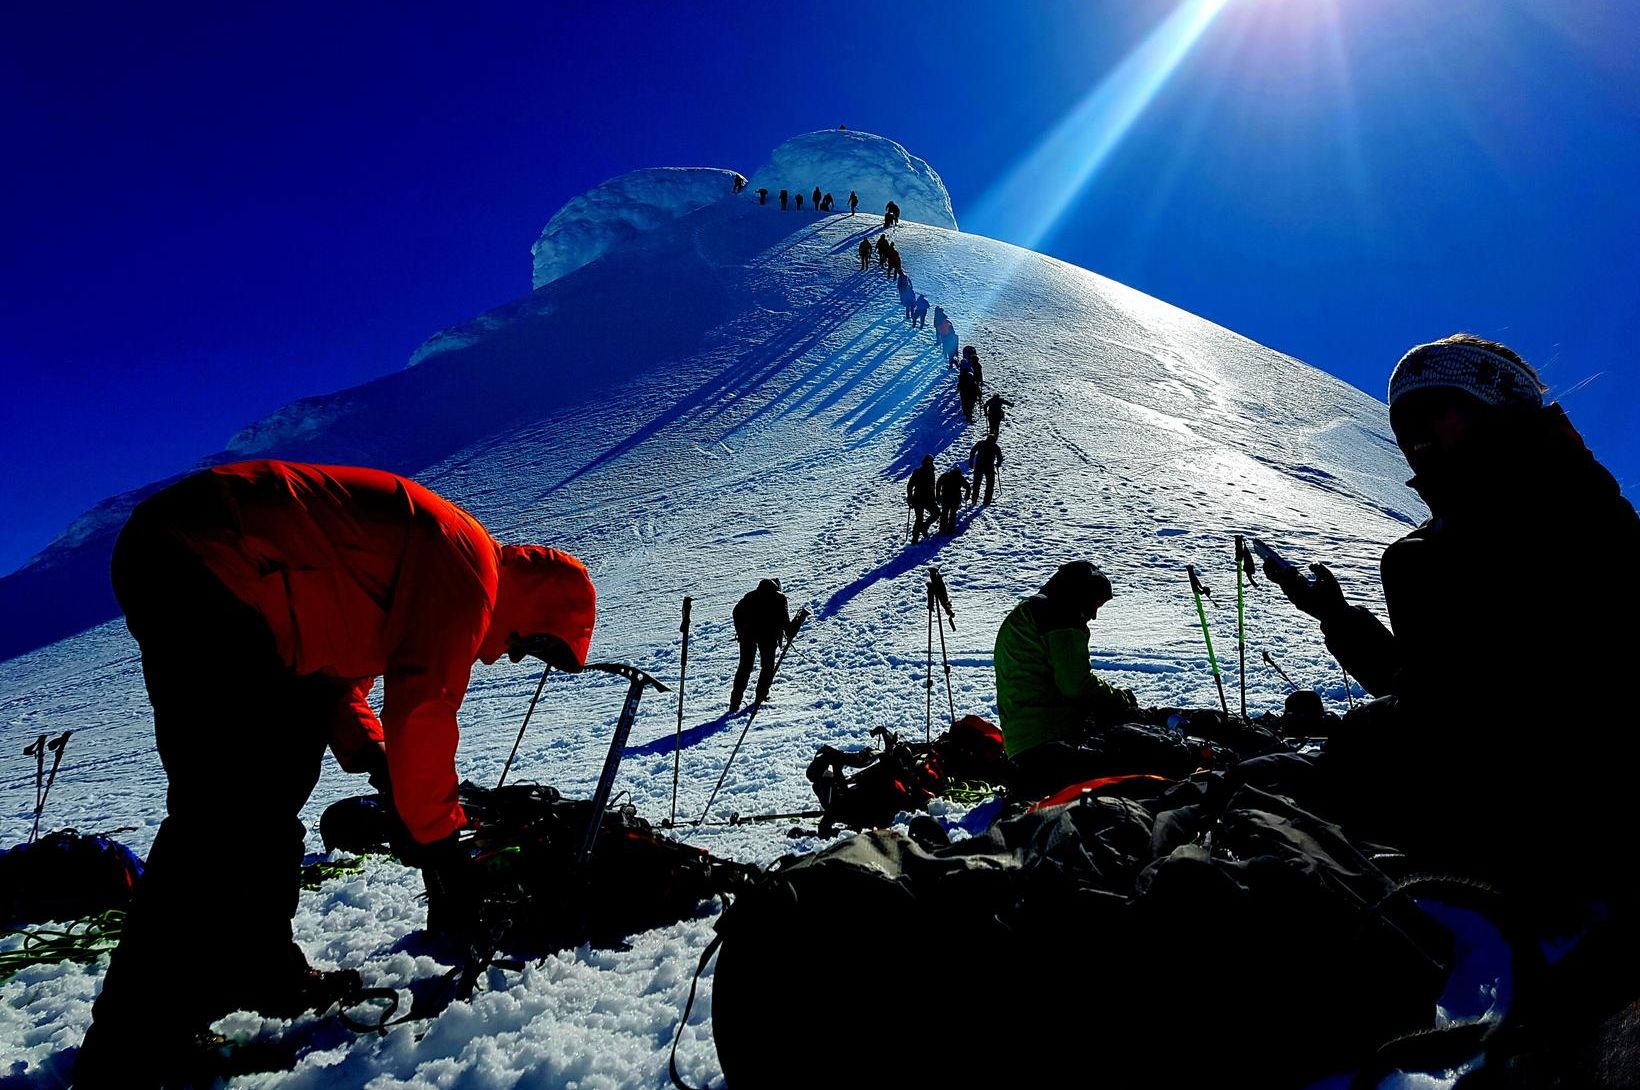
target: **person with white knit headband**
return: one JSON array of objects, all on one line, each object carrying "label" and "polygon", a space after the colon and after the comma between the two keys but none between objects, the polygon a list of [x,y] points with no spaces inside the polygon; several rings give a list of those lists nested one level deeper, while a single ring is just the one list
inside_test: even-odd
[{"label": "person with white knit headband", "polygon": [[[1388,390],[1390,424],[1432,518],[1386,548],[1381,561],[1382,590],[1392,628],[1362,606],[1349,604],[1328,567],[1266,563],[1266,573],[1300,609],[1319,619],[1329,650],[1375,697],[1346,716],[1318,762],[1323,809],[1357,835],[1399,847],[1416,866],[1481,878],[1510,896],[1524,916],[1552,933],[1636,898],[1640,885],[1627,861],[1636,821],[1625,782],[1640,765],[1640,730],[1614,706],[1612,687],[1631,675],[1636,657],[1633,618],[1640,603],[1640,519],[1610,473],[1596,460],[1529,364],[1508,347],[1467,333],[1411,348],[1394,367]],[[1535,801],[1540,791],[1575,788],[1577,805]]]}]

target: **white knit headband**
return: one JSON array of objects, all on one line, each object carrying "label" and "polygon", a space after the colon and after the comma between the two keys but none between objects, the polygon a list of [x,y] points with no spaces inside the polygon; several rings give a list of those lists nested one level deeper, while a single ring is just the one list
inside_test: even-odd
[{"label": "white knit headband", "polygon": [[1453,388],[1470,394],[1487,405],[1496,406],[1508,404],[1542,406],[1542,394],[1540,384],[1524,366],[1498,353],[1476,345],[1447,342],[1436,342],[1417,346],[1405,354],[1395,367],[1389,382],[1388,403],[1393,406],[1398,399],[1413,391],[1433,387]]}]

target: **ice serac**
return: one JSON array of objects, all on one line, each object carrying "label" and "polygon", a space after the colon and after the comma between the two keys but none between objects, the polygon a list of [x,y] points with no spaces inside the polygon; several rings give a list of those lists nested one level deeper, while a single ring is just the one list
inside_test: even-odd
[{"label": "ice serac", "polygon": [[879,135],[849,130],[824,130],[796,136],[775,148],[766,164],[753,175],[748,189],[768,188],[772,195],[782,189],[811,196],[814,187],[833,194],[839,211],[845,209],[850,190],[859,194],[860,211],[880,215],[889,199],[900,205],[902,219],[952,229],[958,229],[949,194],[937,172],[926,161],[911,154],[901,144]]},{"label": "ice serac", "polygon": [[533,286],[538,288],[597,259],[612,248],[658,226],[732,195],[734,170],[700,167],[670,167],[637,170],[617,176],[570,200],[548,222],[533,246]]}]

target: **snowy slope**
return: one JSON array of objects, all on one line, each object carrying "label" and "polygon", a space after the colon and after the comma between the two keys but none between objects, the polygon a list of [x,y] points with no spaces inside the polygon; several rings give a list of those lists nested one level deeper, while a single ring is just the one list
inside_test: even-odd
[{"label": "snowy slope", "polygon": [[[818,744],[861,745],[874,725],[920,733],[923,720],[923,567],[941,565],[958,614],[948,635],[958,710],[995,716],[991,639],[1004,614],[1066,558],[1092,557],[1112,576],[1117,596],[1094,625],[1095,667],[1151,704],[1215,703],[1182,565],[1196,562],[1224,602],[1211,616],[1221,656],[1234,659],[1232,533],[1255,532],[1302,559],[1327,559],[1351,593],[1370,601],[1379,550],[1421,516],[1379,402],[1305,365],[1095,274],[991,240],[909,222],[897,234],[908,272],[984,356],[988,383],[1019,403],[1002,435],[1006,460],[996,505],[969,514],[958,537],[907,547],[902,480],[925,451],[944,467],[964,457],[980,430],[964,426],[931,333],[907,328],[890,282],[857,269],[853,249],[881,218],[783,214],[746,193],[669,221],[483,318],[483,333],[373,383],[302,403],[240,434],[237,452],[400,467],[469,508],[503,540],[549,542],[586,559],[601,592],[594,654],[676,678],[679,599],[695,596],[680,813],[697,814],[726,760],[741,722],[719,720],[736,658],[728,610],[762,574],[817,611],[727,779],[717,810],[757,813],[811,805],[802,770]],[[235,1086],[666,1086],[665,1050],[711,921],[703,918],[635,937],[629,952],[574,951],[493,982],[495,990],[425,1026],[344,1041],[308,1056],[294,1074],[242,1080]],[[145,851],[164,808],[135,645],[114,621],[6,663],[0,678],[1,844],[26,837],[33,771],[14,755],[40,731],[76,729],[47,822],[89,830],[136,826],[123,838]],[[359,967],[369,983],[400,986],[441,970],[392,946],[422,922],[414,873],[376,860],[361,875],[303,896],[297,936],[317,964]],[[84,1031],[101,966],[31,969],[0,988],[0,1076],[49,1087]],[[592,676],[551,679],[513,773],[589,794],[623,693],[620,684]],[[482,783],[498,774],[537,674],[527,665],[478,668],[464,711],[460,769]],[[1314,629],[1267,589],[1251,597],[1249,630],[1295,676],[1343,700],[1342,684]],[[617,785],[653,820],[668,812],[674,704],[649,697]],[[818,846],[775,825],[699,830],[689,839],[729,857],[759,861]],[[708,976],[681,1050],[684,1075],[697,1083],[714,1075]],[[365,785],[328,767],[306,816]],[[1278,707],[1283,686],[1263,668],[1248,674],[1250,709]],[[239,1015],[228,1028],[248,1035],[262,1024]]]}]

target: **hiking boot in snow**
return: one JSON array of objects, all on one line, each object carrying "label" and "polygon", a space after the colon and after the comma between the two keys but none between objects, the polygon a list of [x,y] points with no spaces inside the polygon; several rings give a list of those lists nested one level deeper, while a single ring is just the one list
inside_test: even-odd
[{"label": "hiking boot in snow", "polygon": [[323,1012],[334,1004],[345,1003],[364,988],[360,974],[354,970],[340,970],[326,971],[309,967],[257,1003],[255,1009],[264,1016],[285,1019],[294,1018],[308,1011]]}]

